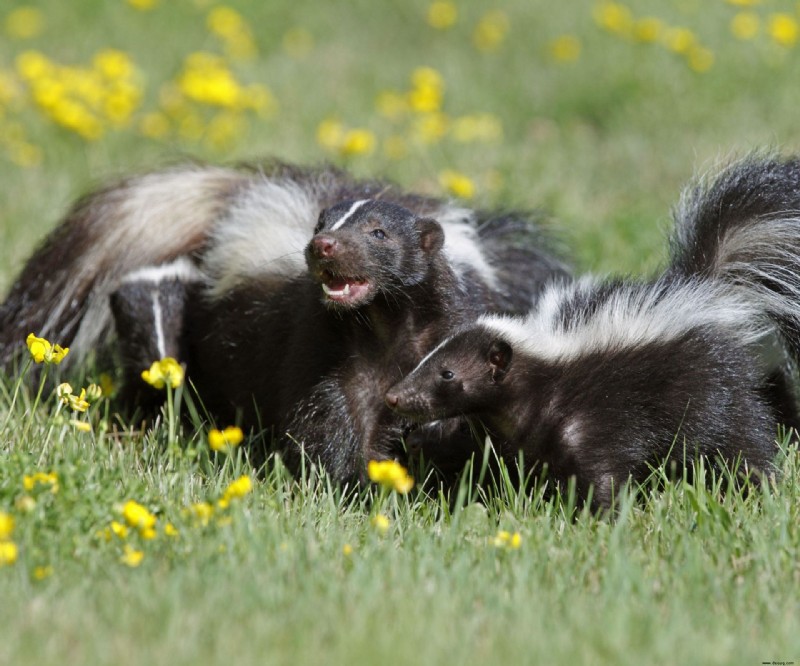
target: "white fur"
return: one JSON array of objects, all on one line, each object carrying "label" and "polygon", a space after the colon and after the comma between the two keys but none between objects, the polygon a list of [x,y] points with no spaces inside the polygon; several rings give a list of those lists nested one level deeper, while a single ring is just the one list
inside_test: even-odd
[{"label": "white fur", "polygon": [[486,315],[479,319],[479,324],[501,335],[518,351],[539,359],[557,361],[574,359],[590,353],[616,349],[632,348],[674,339],[698,327],[709,326],[721,328],[744,344],[752,344],[761,339],[771,328],[761,308],[739,295],[728,285],[721,283],[691,281],[673,285],[666,290],[660,285],[627,285],[618,289],[592,313],[580,313],[564,323],[559,316],[560,307],[575,292],[592,288],[591,280],[583,280],[573,285],[554,285],[546,290],[537,309],[524,318]]},{"label": "white fur", "polygon": [[298,183],[284,180],[272,181],[263,178],[233,202],[225,216],[215,228],[209,250],[204,258],[203,269],[212,279],[210,295],[215,299],[257,275],[271,274],[291,276],[299,274],[306,270],[303,251],[310,238],[321,209],[320,203],[312,187],[301,187]]},{"label": "white fur", "polygon": [[182,282],[193,282],[202,279],[202,274],[192,260],[187,257],[177,257],[175,261],[157,266],[147,266],[136,269],[124,275],[120,282],[125,283],[130,283],[142,281],[156,284],[162,281],[172,279],[176,279]]},{"label": "white fur", "polygon": [[332,226],[330,230],[334,231],[342,227],[351,216],[359,209],[370,200],[366,199],[364,200],[356,201],[344,215]]},{"label": "white fur", "polygon": [[87,310],[81,316],[80,326],[71,345],[72,352],[67,359],[76,363],[93,347],[108,328],[111,315],[107,297],[119,286],[121,277],[142,264],[156,264],[193,249],[188,246],[186,238],[202,238],[218,216],[226,201],[224,194],[251,177],[231,169],[204,167],[182,167],[133,178],[97,197],[85,215],[83,232],[89,237],[89,251],[67,283],[60,300],[52,310],[39,334],[59,339],[56,327],[64,312],[76,298],[76,290],[89,283],[97,276],[99,264],[114,266],[114,270],[102,272],[87,299]]},{"label": "white fur", "polygon": [[154,290],[150,293],[153,300],[153,313],[157,347],[160,359],[166,358],[166,347],[163,326],[163,315],[160,303],[158,290]]}]

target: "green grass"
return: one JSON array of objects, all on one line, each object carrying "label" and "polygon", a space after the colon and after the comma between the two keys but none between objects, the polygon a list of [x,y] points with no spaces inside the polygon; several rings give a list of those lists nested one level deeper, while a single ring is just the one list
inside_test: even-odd
[{"label": "green grass", "polygon": [[[500,493],[480,503],[372,494],[347,499],[321,481],[294,483],[277,467],[254,481],[253,491],[204,526],[184,510],[199,501],[215,502],[234,479],[253,472],[240,451],[230,458],[209,456],[204,429],[186,427],[174,447],[163,424],[146,433],[117,420],[104,401],[89,410],[95,433],[80,433],[54,418],[55,399],[48,392],[34,409],[35,387],[23,389],[10,409],[16,378],[1,382],[0,407],[0,510],[14,516],[18,561],[0,569],[0,664],[375,663],[647,663],[746,664],[800,660],[800,502],[798,453],[784,442],[783,477],[773,487],[743,495],[677,483],[636,503],[626,498],[616,518],[571,513],[568,502],[542,500],[540,493]],[[30,1],[45,12],[44,32],[29,40],[0,38],[0,72],[14,77],[14,57],[35,48],[56,62],[86,66],[95,52],[110,46],[127,52],[140,70],[143,98],[130,125],[90,143],[46,119],[23,91],[14,103],[0,102],[0,288],[5,289],[34,246],[78,195],[110,177],[192,156],[226,162],[271,155],[298,162],[336,161],[363,175],[384,175],[412,189],[441,194],[440,171],[455,168],[476,182],[475,204],[545,208],[552,216],[551,225],[581,270],[638,274],[655,270],[663,260],[670,208],[686,179],[727,157],[770,146],[797,151],[798,48],[776,45],[766,31],[774,12],[794,12],[794,4],[768,2],[755,7],[762,28],[754,41],[736,41],[728,25],[739,9],[720,1],[625,2],[637,18],[654,14],[671,26],[687,26],[714,55],[713,68],[700,74],[663,46],[622,38],[596,26],[592,3],[506,2],[510,30],[497,52],[483,53],[472,47],[472,31],[488,5],[476,2],[459,3],[459,19],[449,31],[436,31],[425,23],[428,1],[377,3],[230,2],[247,19],[259,51],[257,59],[229,64],[240,81],[268,84],[281,109],[268,120],[249,115],[243,133],[222,149],[174,136],[152,141],[135,130],[141,114],[158,108],[160,85],[176,78],[189,52],[223,49],[204,25],[211,1],[164,0],[151,12],[137,12],[122,0]],[[407,91],[414,67],[434,66],[446,82],[443,111],[452,117],[487,111],[502,121],[502,141],[460,144],[449,137],[428,146],[409,141],[408,156],[392,160],[381,150],[345,158],[325,150],[316,141],[317,125],[328,118],[372,130],[379,142],[391,135],[407,136],[408,120],[395,124],[376,113],[374,100],[382,90]],[[98,537],[131,498],[157,514],[159,535],[153,540]],[[38,166],[15,166],[5,146],[14,123],[43,153]],[[568,64],[552,60],[549,41],[565,33],[580,38],[580,58]],[[306,57],[291,56],[281,44],[286,32],[301,26],[312,35],[313,47]],[[59,491],[23,489],[23,477],[37,471],[58,473]],[[523,543],[517,551],[492,546],[497,530],[520,531]],[[145,553],[140,566],[131,569],[120,561],[126,542]],[[378,510],[392,519],[385,536],[370,524]],[[180,531],[176,538],[162,534],[167,521]],[[50,576],[37,580],[36,567],[52,567]]]}]

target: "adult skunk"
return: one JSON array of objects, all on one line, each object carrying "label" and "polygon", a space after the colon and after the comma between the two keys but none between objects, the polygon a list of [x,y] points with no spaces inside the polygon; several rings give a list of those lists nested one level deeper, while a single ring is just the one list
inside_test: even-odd
[{"label": "adult skunk", "polygon": [[[211,415],[255,428],[273,429],[285,441],[290,460],[298,460],[301,447],[323,462],[337,481],[362,475],[367,454],[379,456],[389,444],[363,424],[372,420],[369,408],[384,412],[382,394],[401,374],[379,383],[376,396],[359,403],[367,378],[389,365],[407,373],[426,351],[419,341],[428,339],[414,323],[392,332],[389,319],[406,317],[412,323],[425,319],[430,302],[409,296],[434,291],[443,298],[435,336],[446,334],[454,312],[525,312],[549,279],[568,275],[564,265],[544,251],[542,237],[531,215],[477,212],[441,200],[405,192],[382,181],[359,181],[334,168],[303,168],[274,163],[252,168],[185,166],[129,178],[82,198],[27,263],[0,310],[0,363],[8,367],[31,330],[71,348],[68,360],[76,363],[91,349],[107,346],[114,331],[128,379],[128,399],[144,400],[139,373],[154,360],[169,354],[183,361]],[[435,272],[401,261],[394,274],[374,273],[376,290],[369,302],[351,303],[321,298],[321,271],[309,272],[303,253],[315,232],[356,235],[361,225],[374,223],[369,215],[393,219],[386,230],[409,257],[420,251],[438,267]],[[363,245],[359,254],[338,252],[337,260],[350,262],[350,278],[362,278],[361,269],[387,258]],[[353,357],[362,358],[363,372],[339,392],[327,390],[342,365]],[[432,244],[425,250],[417,246],[419,220],[433,220]],[[402,354],[402,360],[380,352],[389,340]],[[330,269],[322,281],[336,292]],[[388,319],[368,314],[382,308]],[[382,441],[372,448],[363,442]]]},{"label": "adult skunk", "polygon": [[796,423],[797,413],[785,356],[763,353],[775,334],[797,360],[800,350],[800,160],[752,157],[726,169],[709,184],[701,182],[685,191],[677,209],[669,268],[652,282],[588,279],[550,286],[526,317],[484,316],[443,341],[406,377],[386,393],[387,404],[398,413],[422,422],[464,414],[480,418],[493,434],[505,458],[515,460],[521,451],[527,464],[545,464],[557,484],[575,476],[578,494],[606,507],[629,477],[641,483],[659,462],[672,460],[691,469],[697,454],[770,472],[780,421]]}]

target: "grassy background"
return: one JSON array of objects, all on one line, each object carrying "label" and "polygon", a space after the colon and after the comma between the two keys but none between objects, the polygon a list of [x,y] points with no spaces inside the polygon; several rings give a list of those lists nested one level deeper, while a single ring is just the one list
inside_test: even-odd
[{"label": "grassy background", "polygon": [[[9,22],[12,6],[0,9],[0,286],[5,289],[33,247],[75,197],[107,178],[189,157],[229,162],[268,155],[299,162],[335,161],[362,175],[382,175],[422,192],[446,193],[441,172],[456,169],[475,185],[475,204],[546,208],[554,228],[582,270],[638,273],[654,270],[662,262],[670,208],[685,180],[722,159],[763,147],[799,148],[796,116],[799,105],[796,3],[675,0],[669,2],[561,3],[524,0],[457,3],[457,21],[444,31],[428,24],[429,2],[232,2],[255,46],[250,58],[226,56],[226,41],[208,28],[213,1],[163,0],[145,12],[122,0],[39,0],[23,5],[41,10],[39,30],[27,38]],[[93,434],[76,432],[56,416],[51,395],[34,408],[35,392],[23,390],[11,409],[12,381],[1,404],[0,511],[14,516],[18,561],[0,570],[0,663],[328,663],[520,661],[524,663],[743,663],[800,660],[798,466],[791,450],[783,481],[770,493],[739,497],[680,486],[625,509],[615,522],[584,515],[572,523],[564,506],[513,494],[451,512],[446,503],[420,498],[366,497],[347,504],[321,484],[295,488],[278,470],[206,525],[184,509],[219,498],[227,484],[249,470],[240,453],[224,462],[209,459],[203,430],[183,433],[181,447],[170,446],[165,426],[149,434],[105,431],[101,423],[115,424],[104,403],[90,409]],[[93,57],[107,47],[121,50],[134,64],[137,102],[127,117],[92,141],[48,119],[19,68],[19,55],[32,50],[63,66],[90,68]],[[215,52],[240,85],[265,84],[278,103],[273,113],[237,112],[237,129],[227,141],[209,146],[207,129],[221,108],[191,101],[168,114],[163,102],[190,52]],[[450,131],[436,141],[422,141],[411,128],[431,115],[407,110],[393,121],[376,109],[376,97],[388,91],[406,94],[415,67],[434,67],[445,83],[439,111],[452,123],[466,114],[487,113],[502,126],[502,138],[461,143]],[[157,539],[99,537],[127,499],[136,499],[158,515]],[[372,133],[374,149],[349,154],[318,142],[319,123],[330,119]],[[502,34],[492,50],[476,48],[473,34],[488,13]],[[170,125],[163,137],[142,131],[142,121],[152,113],[166,113]],[[58,493],[45,483],[25,490],[22,478],[37,471],[58,473]],[[520,550],[492,546],[498,529],[522,533]],[[655,42],[647,41],[639,20],[655,16],[661,23]],[[120,562],[126,544],[145,554],[138,568]],[[732,20],[757,26],[751,39],[735,37]],[[369,521],[380,510],[392,519],[384,536]],[[200,132],[188,132],[180,123],[193,114],[200,119]],[[405,146],[405,157],[385,152],[389,137]],[[163,534],[168,520],[180,531],[176,538]],[[19,159],[19,143],[29,146],[28,159]],[[556,47],[572,44],[572,60]]]}]

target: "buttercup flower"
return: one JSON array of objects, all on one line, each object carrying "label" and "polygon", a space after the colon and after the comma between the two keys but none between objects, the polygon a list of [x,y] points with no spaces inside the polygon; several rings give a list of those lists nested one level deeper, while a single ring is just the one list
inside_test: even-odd
[{"label": "buttercup flower", "polygon": [[55,494],[59,491],[58,475],[54,472],[47,473],[41,472],[35,472],[33,475],[23,475],[23,486],[26,491],[32,491],[37,485],[50,486],[50,492]]},{"label": "buttercup flower", "polygon": [[397,462],[392,460],[382,461],[375,461],[373,460],[368,463],[368,473],[369,477],[373,482],[394,490],[400,494],[404,494],[410,491],[414,484],[414,479],[408,475],[407,470]]},{"label": "buttercup flower", "polygon": [[162,389],[167,385],[174,389],[178,388],[183,383],[184,377],[184,370],[177,360],[171,357],[167,357],[158,361],[154,362],[148,370],[144,370],[141,375],[143,380],[157,389]]},{"label": "buttercup flower", "polygon": [[371,524],[374,529],[382,535],[386,534],[390,526],[390,521],[388,517],[383,514],[376,514],[371,520]]},{"label": "buttercup flower", "polygon": [[226,489],[218,504],[222,508],[227,508],[229,505],[231,500],[241,498],[248,494],[252,491],[252,482],[249,476],[243,475],[231,483]]},{"label": "buttercup flower", "polygon": [[519,532],[510,533],[510,532],[501,529],[491,541],[494,547],[515,550],[521,547],[522,538]]},{"label": "buttercup flower", "polygon": [[37,337],[32,333],[26,338],[26,344],[35,363],[60,364],[69,352],[69,348],[63,348],[57,344],[54,345],[44,338]]},{"label": "buttercup flower", "polygon": [[147,508],[133,500],[128,500],[123,507],[122,512],[123,517],[129,526],[137,528],[141,532],[153,529],[156,523],[156,517]]},{"label": "buttercup flower", "polygon": [[5,542],[0,542],[0,567],[13,564],[17,561],[18,553],[17,545],[12,542],[9,541]]},{"label": "buttercup flower", "polygon": [[243,440],[243,433],[240,427],[234,426],[229,426],[223,430],[213,429],[208,432],[208,440],[210,448],[215,451],[227,451],[234,447],[238,446]]},{"label": "buttercup flower", "polygon": [[14,529],[14,518],[8,514],[0,511],[0,541],[9,540]]},{"label": "buttercup flower", "polygon": [[129,545],[125,545],[122,557],[119,560],[124,564],[133,568],[138,567],[141,563],[144,557],[144,552],[136,549]]}]

